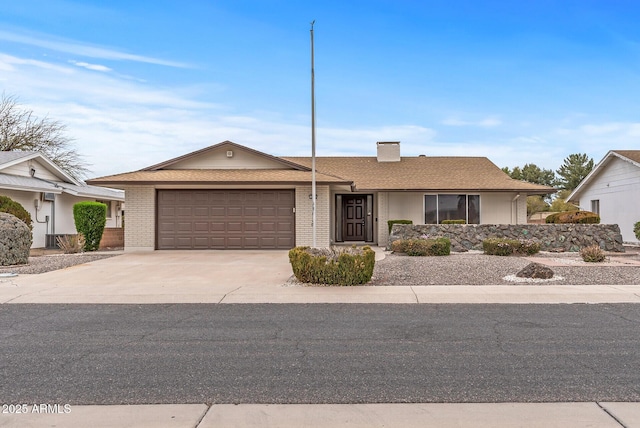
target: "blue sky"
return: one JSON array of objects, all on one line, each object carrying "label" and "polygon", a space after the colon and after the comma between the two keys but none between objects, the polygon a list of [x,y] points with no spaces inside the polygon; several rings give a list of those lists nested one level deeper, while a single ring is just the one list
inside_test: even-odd
[{"label": "blue sky", "polygon": [[310,21],[315,20],[317,155],[375,155],[375,141],[401,141],[402,155],[486,156],[502,168],[532,163],[554,171],[570,153],[586,153],[597,162],[611,149],[640,149],[640,4],[634,1],[548,0],[494,1],[371,0],[367,1],[195,0],[118,1],[25,0],[3,3],[0,13],[0,90],[18,97],[23,106],[66,124],[78,150],[91,165],[91,177],[136,170],[228,139],[274,155],[310,155]]}]

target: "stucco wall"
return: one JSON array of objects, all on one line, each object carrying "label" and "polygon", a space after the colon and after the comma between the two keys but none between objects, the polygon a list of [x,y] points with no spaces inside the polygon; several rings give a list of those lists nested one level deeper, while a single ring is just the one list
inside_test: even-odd
[{"label": "stucco wall", "polygon": [[600,200],[600,215],[602,223],[618,224],[624,241],[629,242],[639,242],[633,231],[633,225],[640,220],[640,172],[640,168],[630,163],[614,157],[589,184],[580,196],[579,205],[581,209],[591,211],[591,200]]},{"label": "stucco wall", "polygon": [[529,239],[540,243],[542,250],[561,249],[567,251],[578,251],[584,247],[595,244],[608,251],[615,251],[624,252],[622,237],[618,225],[602,224],[585,224],[505,225],[406,225],[395,224],[393,227],[389,242],[399,239],[406,239],[417,238],[423,235],[436,236],[443,236],[451,239],[452,251],[482,250],[482,240],[493,237],[515,239]]},{"label": "stucco wall", "polygon": [[[81,198],[66,194],[56,194],[55,205],[49,201],[40,201],[41,192],[12,191],[2,189],[1,194],[8,197],[22,205],[30,214],[32,219],[33,233],[33,239],[32,248],[41,248],[45,247],[46,241],[45,234],[76,234],[75,222],[73,216],[73,205],[82,201],[93,201],[96,199]],[[111,219],[107,219],[106,227],[115,227],[115,216]],[[39,208],[36,213],[35,200],[39,200]],[[45,222],[46,216],[49,216],[49,224]],[[52,211],[55,206],[55,212]],[[55,228],[53,223],[55,219]],[[115,205],[114,201],[111,205]]]},{"label": "stucco wall", "polygon": [[[388,243],[388,228],[387,221],[396,219],[411,220],[415,225],[424,224],[424,198],[425,192],[379,192],[376,196],[378,200],[378,221],[377,236],[378,245],[385,247]],[[480,220],[482,224],[527,224],[526,201],[526,195],[523,194],[514,201],[517,193],[478,193],[480,197]]]}]

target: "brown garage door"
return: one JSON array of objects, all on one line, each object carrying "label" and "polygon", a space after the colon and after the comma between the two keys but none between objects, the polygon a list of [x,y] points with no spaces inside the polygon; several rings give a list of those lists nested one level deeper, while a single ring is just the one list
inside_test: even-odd
[{"label": "brown garage door", "polygon": [[157,190],[158,210],[158,229],[157,243],[158,249],[289,249],[295,246],[294,207],[294,190]]}]

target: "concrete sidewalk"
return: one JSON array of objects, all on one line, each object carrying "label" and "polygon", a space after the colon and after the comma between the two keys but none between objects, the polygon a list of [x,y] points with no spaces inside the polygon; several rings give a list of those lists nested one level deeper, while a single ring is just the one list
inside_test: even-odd
[{"label": "concrete sidewalk", "polygon": [[122,406],[69,406],[69,413],[51,414],[42,413],[12,414],[0,413],[0,427],[73,427],[90,426],[94,428],[141,427],[192,428],[245,427],[317,427],[384,428],[393,427],[410,428],[415,427],[462,428],[517,427],[574,428],[597,427],[601,428],[640,427],[640,403],[586,403],[496,403],[448,404],[444,403],[426,404],[330,404],[308,405],[248,404],[222,404],[208,406],[204,404],[148,405]]},{"label": "concrete sidewalk", "polygon": [[[74,303],[99,304],[224,303],[439,303],[511,303],[520,304],[537,303],[541,304],[596,303],[640,303],[640,285],[555,285],[551,283],[542,285],[448,286],[396,286],[312,287],[286,284],[292,274],[286,251],[163,251],[146,253],[129,253],[60,270],[34,275],[20,275],[16,277],[0,279],[0,303]],[[378,258],[384,257],[384,253],[378,250]]]}]

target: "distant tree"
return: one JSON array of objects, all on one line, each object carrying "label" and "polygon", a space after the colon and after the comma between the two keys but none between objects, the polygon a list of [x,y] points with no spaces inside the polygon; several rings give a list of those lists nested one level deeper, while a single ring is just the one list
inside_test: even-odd
[{"label": "distant tree", "polygon": [[74,178],[81,180],[88,172],[87,165],[72,145],[72,139],[65,134],[66,126],[58,121],[52,120],[47,117],[40,119],[35,116],[31,110],[21,108],[15,96],[8,96],[3,93],[0,102],[0,151],[39,151]]},{"label": "distant tree", "polygon": [[568,190],[564,189],[559,191],[556,195],[556,197],[551,204],[549,210],[553,212],[573,211],[578,209],[578,207],[566,201],[567,197],[572,193]]},{"label": "distant tree", "polygon": [[512,178],[518,180],[526,181],[531,183],[543,185],[551,187],[554,185],[555,177],[553,170],[543,169],[534,164],[527,164],[521,168],[517,166],[511,171],[507,166],[501,169]]},{"label": "distant tree", "polygon": [[563,163],[556,172],[560,177],[557,182],[559,187],[566,190],[573,191],[584,178],[590,173],[594,166],[594,162],[593,159],[588,157],[586,153],[584,154],[572,154],[565,158]]},{"label": "distant tree", "polygon": [[[543,169],[534,164],[527,164],[521,168],[517,166],[510,170],[507,166],[501,169],[512,178],[518,180],[526,181],[531,183],[553,187],[555,182],[555,175],[553,170]],[[527,199],[527,207],[528,215],[531,215],[537,212],[548,211],[551,200],[551,193],[543,196],[538,195],[528,196]]]},{"label": "distant tree", "polygon": [[535,213],[540,212],[549,211],[549,205],[544,199],[542,195],[532,195],[527,197],[527,215],[530,216]]}]

